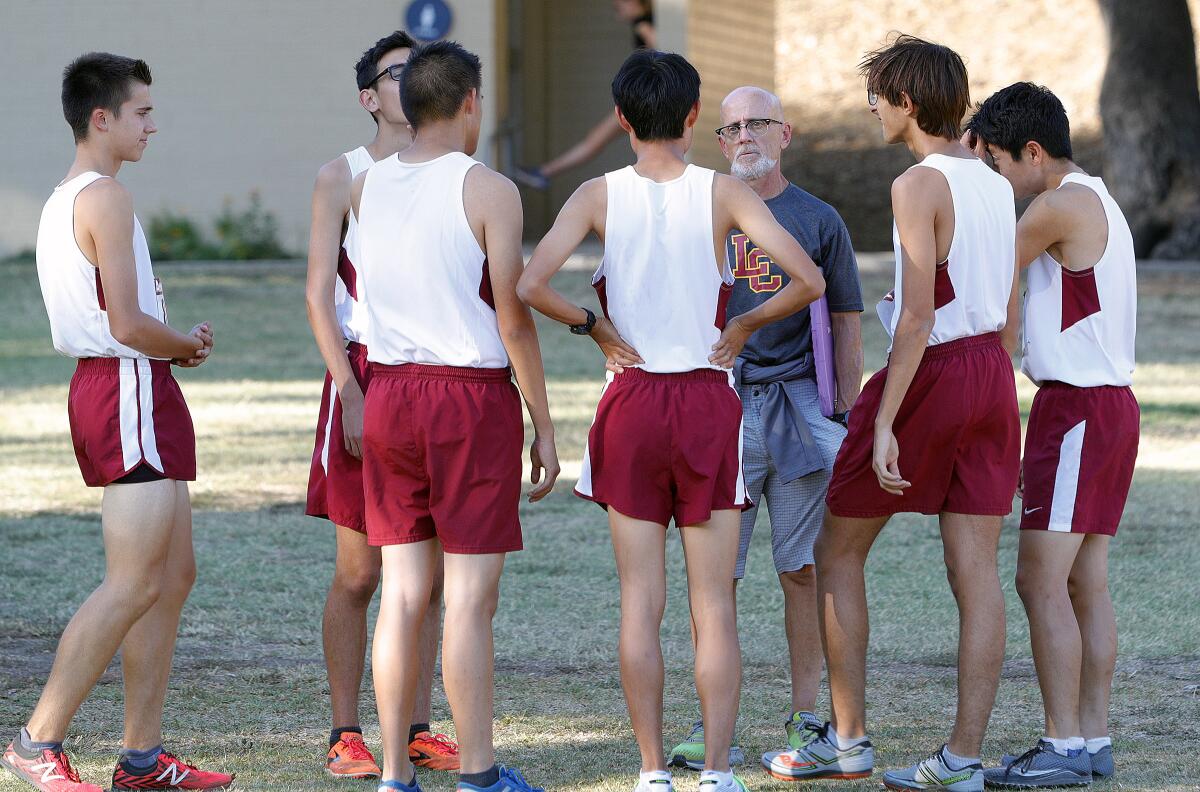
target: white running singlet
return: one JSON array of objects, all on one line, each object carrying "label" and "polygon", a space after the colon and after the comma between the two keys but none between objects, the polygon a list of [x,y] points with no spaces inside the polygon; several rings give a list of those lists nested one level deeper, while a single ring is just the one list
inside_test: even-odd
[{"label": "white running singlet", "polygon": [[[57,186],[44,206],[40,219],[36,245],[36,261],[40,286],[49,317],[54,348],[61,354],[77,358],[105,357],[144,358],[148,356],[118,342],[111,334],[100,272],[80,250],[74,232],[74,204],[79,193],[98,179],[107,178],[89,170]],[[166,313],[161,284],[153,272],[146,238],[136,214],[133,219],[133,247],[139,308],[146,314],[165,323]]]},{"label": "white running singlet", "polygon": [[635,349],[645,362],[635,367],[654,373],[675,373],[707,368],[721,369],[707,360],[724,327],[726,306],[734,279],[727,263],[716,258],[713,231],[713,171],[689,164],[681,176],[662,183],[640,176],[632,166],[606,174],[607,203],[603,258],[592,279],[605,313],[626,342]]},{"label": "white running singlet", "polygon": [[[1006,325],[1008,303],[1013,287],[1015,267],[1015,223],[1014,193],[1008,181],[980,160],[930,154],[913,167],[927,167],[942,172],[949,186],[954,209],[954,228],[948,256],[937,268],[935,279],[935,322],[927,343],[932,346],[957,339],[998,331]],[[880,314],[890,335],[894,335],[901,313],[903,267],[898,229],[893,222],[893,237],[896,260],[894,298],[894,309],[889,312],[886,298],[880,307]]]},{"label": "white running singlet", "polygon": [[[364,343],[367,335],[368,314],[365,301],[365,287],[359,272],[356,238],[358,223],[352,211],[347,214],[345,236],[340,250],[334,296],[335,312],[345,340]],[[373,165],[374,161],[366,148],[361,146],[343,155],[348,165],[352,180]]]},{"label": "white running singlet", "polygon": [[462,199],[466,174],[479,163],[462,152],[452,152],[427,162],[407,163],[394,156],[381,160],[368,171],[360,200],[357,242],[360,270],[368,285],[368,361],[390,365],[410,363],[479,368],[504,368],[510,363],[500,336],[485,254],[470,228]]},{"label": "white running singlet", "polygon": [[1134,245],[1127,221],[1101,178],[1072,173],[1063,177],[1062,184],[1075,183],[1093,190],[1099,198],[1107,219],[1108,235],[1104,253],[1092,267],[1084,270],[1068,271],[1044,251],[1029,267],[1023,319],[1022,370],[1033,382],[1058,381],[1079,387],[1132,385],[1137,304]]}]

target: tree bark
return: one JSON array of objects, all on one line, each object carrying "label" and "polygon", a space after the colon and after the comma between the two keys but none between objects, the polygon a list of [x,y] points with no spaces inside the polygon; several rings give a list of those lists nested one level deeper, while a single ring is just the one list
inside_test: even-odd
[{"label": "tree bark", "polygon": [[1110,51],[1099,100],[1106,154],[1105,180],[1129,220],[1139,258],[1200,259],[1200,107],[1194,34],[1186,0],[1098,0],[1107,28]]}]

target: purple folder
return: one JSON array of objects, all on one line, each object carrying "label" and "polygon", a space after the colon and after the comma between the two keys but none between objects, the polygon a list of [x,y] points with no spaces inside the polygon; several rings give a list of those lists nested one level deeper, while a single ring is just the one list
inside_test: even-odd
[{"label": "purple folder", "polygon": [[835,374],[833,340],[830,316],[826,298],[823,296],[809,306],[815,370],[820,409],[823,416],[828,417],[833,416],[837,389]]}]

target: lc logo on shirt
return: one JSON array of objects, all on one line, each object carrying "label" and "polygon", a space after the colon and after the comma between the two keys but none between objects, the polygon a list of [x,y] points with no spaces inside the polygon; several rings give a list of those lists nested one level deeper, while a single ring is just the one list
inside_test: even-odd
[{"label": "lc logo on shirt", "polygon": [[732,235],[731,240],[734,251],[734,258],[732,270],[735,277],[745,279],[754,293],[775,292],[782,288],[783,280],[781,275],[771,273],[772,260],[759,248],[752,243],[747,235],[739,232]]}]

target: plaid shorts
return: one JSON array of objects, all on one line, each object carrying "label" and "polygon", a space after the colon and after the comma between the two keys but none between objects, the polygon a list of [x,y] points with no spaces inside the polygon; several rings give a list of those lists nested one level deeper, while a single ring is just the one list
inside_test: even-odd
[{"label": "plaid shorts", "polygon": [[766,446],[760,412],[767,389],[763,386],[743,385],[738,389],[743,405],[743,470],[748,496],[756,505],[743,513],[735,579],[744,577],[747,556],[761,498],[765,495],[772,529],[772,553],[777,574],[795,571],[814,562],[813,547],[823,521],[825,496],[835,457],[846,432],[843,426],[821,415],[815,380],[806,378],[783,383],[789,398],[800,407],[823,457],[825,468],[787,483],[780,482]]}]

